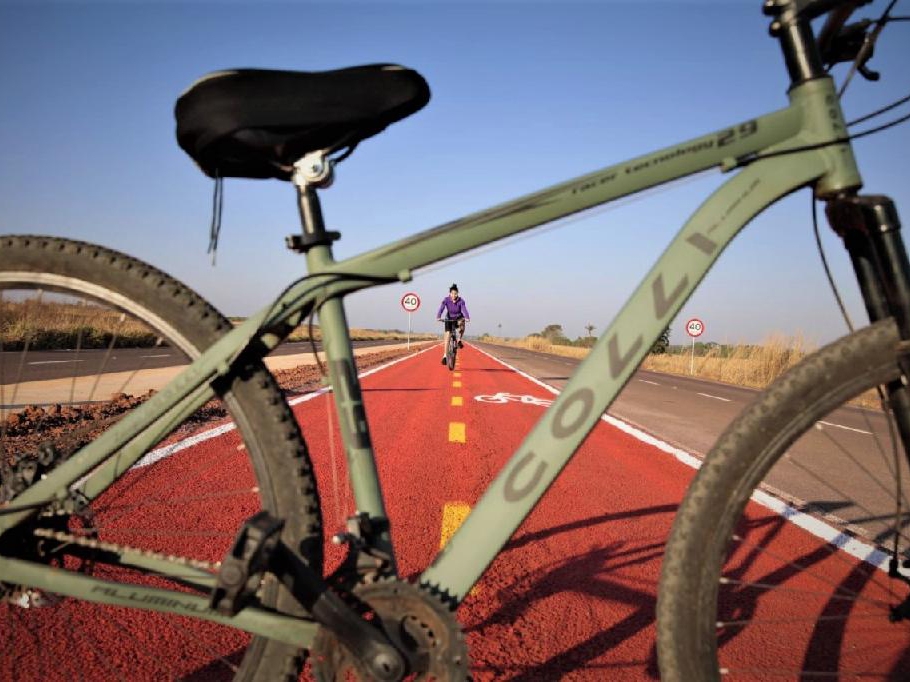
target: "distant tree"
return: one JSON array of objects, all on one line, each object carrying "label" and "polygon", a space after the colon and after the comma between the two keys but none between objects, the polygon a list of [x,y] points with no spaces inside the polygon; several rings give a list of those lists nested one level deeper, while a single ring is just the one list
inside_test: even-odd
[{"label": "distant tree", "polygon": [[571,345],[572,342],[565,336],[561,325],[557,324],[550,324],[545,327],[540,334],[541,336],[554,345]]},{"label": "distant tree", "polygon": [[666,354],[670,344],[670,329],[668,325],[663,331],[653,345],[650,352],[653,354]]},{"label": "distant tree", "polygon": [[591,335],[592,337],[592,333],[595,328],[596,328],[595,325],[589,324],[584,327],[588,333],[589,338]]},{"label": "distant tree", "polygon": [[564,336],[563,330],[561,324],[548,324],[540,333],[540,335],[548,340],[552,340],[553,338],[560,337]]}]

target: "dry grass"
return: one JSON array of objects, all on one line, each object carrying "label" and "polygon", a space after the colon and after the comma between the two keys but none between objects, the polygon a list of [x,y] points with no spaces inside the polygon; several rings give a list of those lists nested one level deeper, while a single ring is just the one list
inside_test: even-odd
[{"label": "dry grass", "polygon": [[[115,347],[150,347],[156,344],[158,337],[152,330],[140,322],[115,310],[90,303],[80,304],[33,299],[18,301],[0,301],[0,342],[4,351],[22,350],[27,342],[31,350],[43,350],[75,348],[107,348],[115,339]],[[405,340],[408,334],[397,330],[350,329],[353,340]],[[292,341],[310,340],[308,325],[301,325],[288,338]],[[434,340],[437,336],[411,332],[410,341]],[[321,340],[321,331],[316,324],[313,329],[314,340]],[[234,323],[241,321],[235,318]]]},{"label": "dry grass", "polygon": [[[763,389],[817,348],[800,336],[790,338],[780,335],[771,335],[761,344],[711,347],[706,353],[692,357],[691,353],[673,354],[652,354],[647,356],[641,364],[642,369],[670,374],[696,377],[738,386]],[[571,346],[555,345],[540,337],[527,337],[523,339],[502,339],[488,336],[484,341],[497,344],[580,359],[588,355],[589,349]],[[876,391],[871,390],[853,399],[851,404],[874,409],[881,408]]]},{"label": "dry grass", "polygon": [[725,348],[720,346],[712,347],[703,355],[692,358],[691,353],[648,355],[642,364],[643,369],[681,375],[689,375],[735,385],[756,388],[764,388],[816,349],[801,337],[789,338],[775,334],[759,345],[738,345]]},{"label": "dry grass", "polygon": [[[375,330],[356,328],[350,328],[350,333],[352,340],[359,341],[373,340],[380,341],[393,341],[404,340],[408,337],[407,333],[397,330]],[[309,326],[305,324],[296,328],[288,337],[288,341],[306,341],[310,340]],[[423,333],[411,332],[410,341],[421,341],[438,339],[438,335]],[[322,340],[322,333],[318,325],[314,325],[312,335],[314,340],[318,341]]]},{"label": "dry grass", "polygon": [[581,358],[586,357],[589,351],[588,348],[552,344],[543,337],[532,336],[521,339],[506,339],[488,336],[483,338],[483,342],[541,352],[566,357]]},{"label": "dry grass", "polygon": [[21,301],[0,301],[0,342],[4,351],[21,350],[27,342],[30,349],[45,350],[67,348],[106,348],[114,341],[115,347],[150,347],[155,345],[158,337],[153,331],[143,324],[117,311],[90,304],[58,303],[32,299]]}]

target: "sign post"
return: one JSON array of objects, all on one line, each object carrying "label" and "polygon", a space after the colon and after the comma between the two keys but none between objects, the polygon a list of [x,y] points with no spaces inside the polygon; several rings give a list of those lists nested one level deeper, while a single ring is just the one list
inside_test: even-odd
[{"label": "sign post", "polygon": [[690,375],[694,375],[694,349],[695,339],[703,334],[705,327],[704,323],[699,318],[692,318],[686,322],[686,330],[692,339],[692,348],[690,362]]},{"label": "sign post", "polygon": [[410,292],[405,294],[401,299],[401,306],[408,314],[408,325],[407,348],[409,351],[410,347],[411,319],[411,314],[420,307],[420,298],[416,293]]}]

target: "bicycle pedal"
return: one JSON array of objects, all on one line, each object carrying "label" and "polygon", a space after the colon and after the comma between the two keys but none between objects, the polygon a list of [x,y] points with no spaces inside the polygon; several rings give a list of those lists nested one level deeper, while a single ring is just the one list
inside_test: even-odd
[{"label": "bicycle pedal", "polygon": [[254,598],[265,573],[269,568],[274,552],[278,545],[280,533],[284,525],[284,521],[271,516],[267,511],[261,511],[246,521],[239,531],[232,548],[222,562],[217,578],[217,582],[210,598],[210,608],[224,615],[233,616]]}]

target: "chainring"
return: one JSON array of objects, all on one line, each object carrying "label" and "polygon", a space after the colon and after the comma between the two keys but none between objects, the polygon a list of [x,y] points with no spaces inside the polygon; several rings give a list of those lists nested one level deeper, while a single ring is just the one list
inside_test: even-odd
[{"label": "chainring", "polygon": [[[451,610],[427,588],[399,580],[386,579],[373,583],[360,583],[353,588],[353,595],[359,602],[358,607],[366,619],[375,621],[384,631],[390,640],[405,656],[408,661],[407,680],[469,680],[469,658],[464,635]],[[367,680],[371,679],[357,658],[325,627],[320,627],[309,652],[313,675],[320,682],[333,682],[337,680]]]}]

